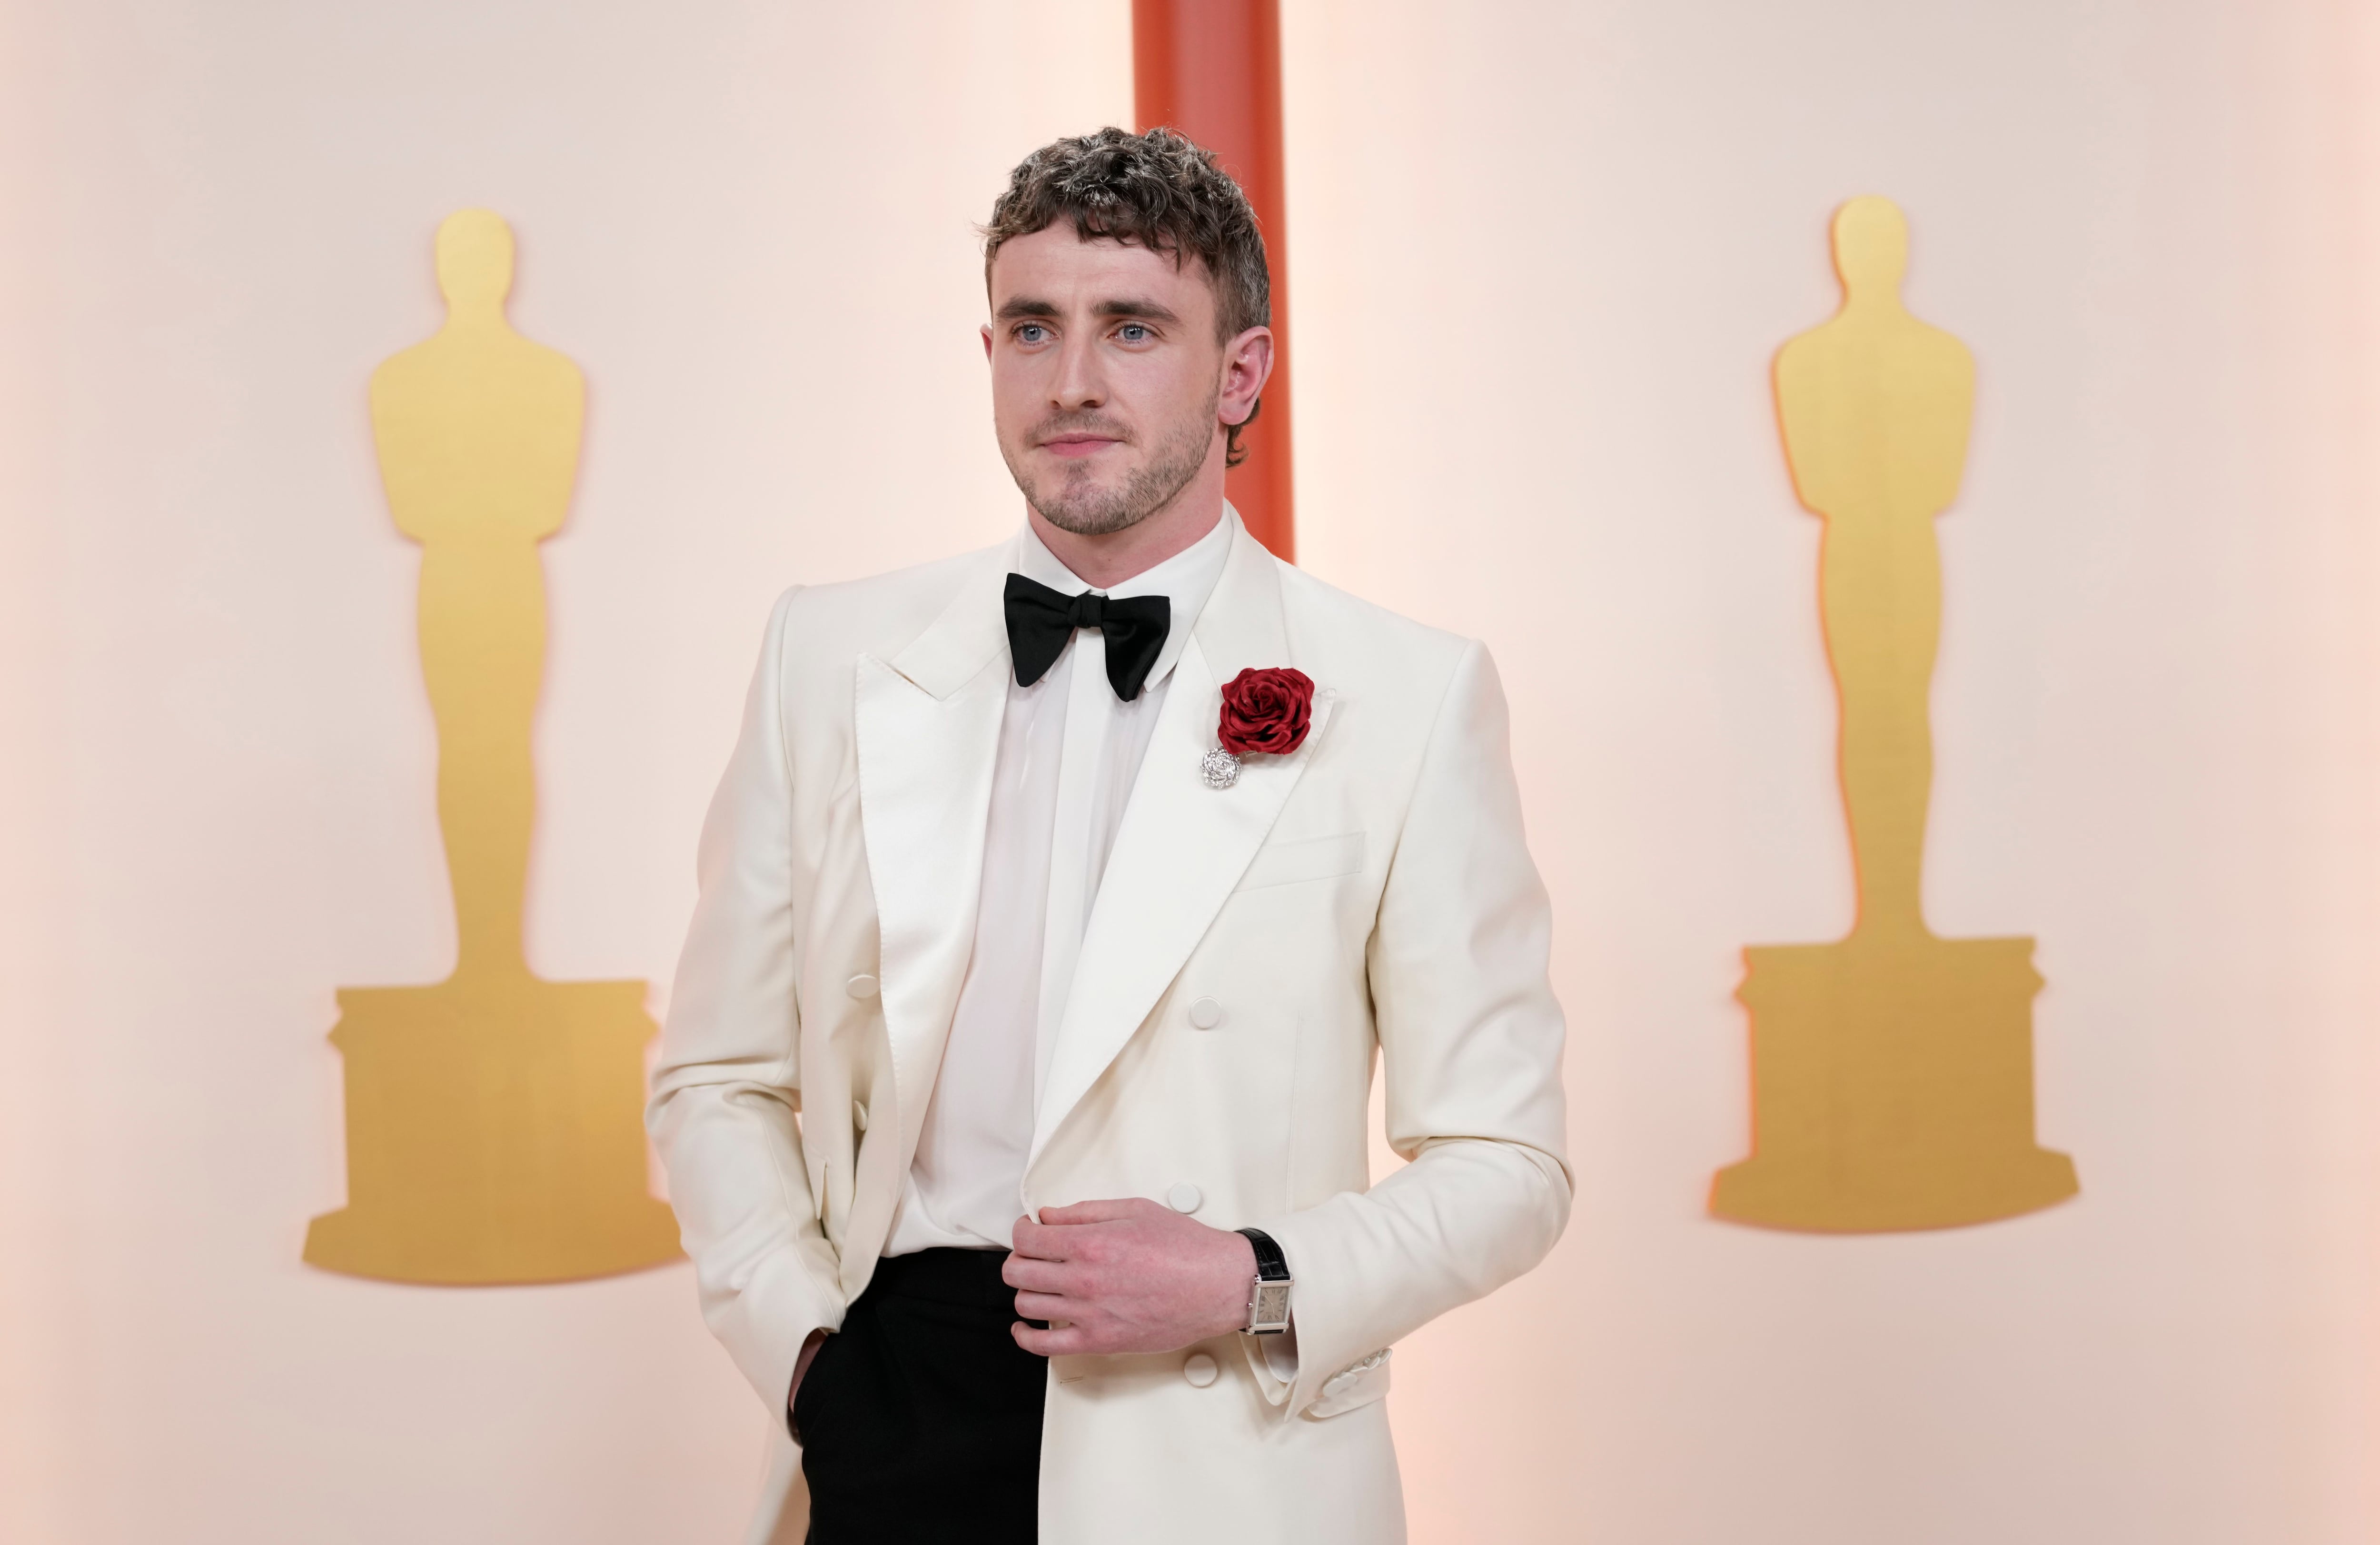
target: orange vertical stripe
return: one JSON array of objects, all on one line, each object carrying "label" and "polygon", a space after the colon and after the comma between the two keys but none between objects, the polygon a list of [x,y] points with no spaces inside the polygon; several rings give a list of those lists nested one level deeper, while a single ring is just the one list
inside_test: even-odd
[{"label": "orange vertical stripe", "polygon": [[1165,124],[1216,152],[1251,200],[1267,244],[1276,349],[1275,371],[1263,395],[1259,419],[1242,437],[1250,454],[1227,480],[1229,496],[1253,533],[1279,556],[1293,562],[1291,385],[1278,15],[1277,0],[1134,0],[1135,109],[1140,129]]}]

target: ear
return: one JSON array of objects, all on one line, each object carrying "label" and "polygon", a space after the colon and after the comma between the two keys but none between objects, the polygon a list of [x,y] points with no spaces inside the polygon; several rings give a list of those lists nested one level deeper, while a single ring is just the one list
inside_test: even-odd
[{"label": "ear", "polygon": [[1246,421],[1272,372],[1274,359],[1274,336],[1268,326],[1247,328],[1224,347],[1217,409],[1219,420],[1222,424],[1236,425]]},{"label": "ear", "polygon": [[987,322],[979,330],[986,358],[989,362],[991,356],[993,347],[993,335],[991,327]]}]

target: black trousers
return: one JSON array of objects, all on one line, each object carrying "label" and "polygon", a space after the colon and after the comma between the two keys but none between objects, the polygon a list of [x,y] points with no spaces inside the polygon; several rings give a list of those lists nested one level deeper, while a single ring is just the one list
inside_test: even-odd
[{"label": "black trousers", "polygon": [[867,1290],[850,1308],[841,1332],[825,1339],[795,1393],[793,1410],[811,1499],[810,1545],[927,1545],[946,1540],[976,1545],[1030,1545],[1037,1539],[1038,1477],[1047,1361],[1016,1346],[1009,1327],[1015,1320],[1014,1291],[1001,1280],[1004,1251],[940,1248],[881,1259]]}]

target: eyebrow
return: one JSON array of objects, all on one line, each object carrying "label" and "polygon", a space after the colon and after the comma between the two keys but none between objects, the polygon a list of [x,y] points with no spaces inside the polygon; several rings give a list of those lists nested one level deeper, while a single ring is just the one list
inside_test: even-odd
[{"label": "eyebrow", "polygon": [[1094,309],[1094,314],[1105,318],[1131,318],[1169,322],[1179,322],[1178,315],[1153,300],[1143,298],[1125,298],[1101,301]]},{"label": "eyebrow", "polygon": [[[1169,309],[1152,299],[1137,298],[1105,299],[1093,307],[1094,315],[1107,319],[1136,319],[1179,324],[1180,318]],[[1060,315],[1059,307],[1047,300],[1018,297],[1003,304],[997,311],[996,319],[1003,322],[1029,318],[1056,320]]]}]

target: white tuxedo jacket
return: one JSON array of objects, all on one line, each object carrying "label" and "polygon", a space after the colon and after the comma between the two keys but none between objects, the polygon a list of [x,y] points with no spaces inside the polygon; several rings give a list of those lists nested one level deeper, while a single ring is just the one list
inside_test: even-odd
[{"label": "white tuxedo jacket", "polygon": [[[1548,906],[1524,842],[1500,687],[1484,648],[1365,604],[1275,559],[1236,525],[1226,566],[1180,660],[1098,893],[1042,1093],[1024,1188],[1028,1208],[1196,1188],[1201,1222],[1269,1232],[1293,1271],[1294,1367],[1272,1338],[1232,1336],[1166,1355],[1051,1359],[1041,1474],[1041,1539],[1050,1545],[1402,1541],[1402,1508],[1382,1397],[1398,1338],[1534,1266],[1557,1240],[1570,1207],[1560,1066],[1564,1024],[1548,984]],[[799,1347],[866,1288],[901,1198],[972,944],[989,797],[1010,667],[1002,605],[1007,545],[887,576],[789,592],[774,608],[738,743],[702,835],[699,899],[674,993],[650,1113],[708,1321],[780,1423]],[[1246,666],[1300,668],[1318,686],[1308,738],[1289,757],[1251,757],[1232,789],[1206,787],[1197,764],[1216,741],[1220,685]],[[1365,1126],[1377,1050],[1390,1144],[1409,1163],[1373,1185]],[[1196,1350],[1223,1368],[1203,1387],[1184,1374]]]}]

